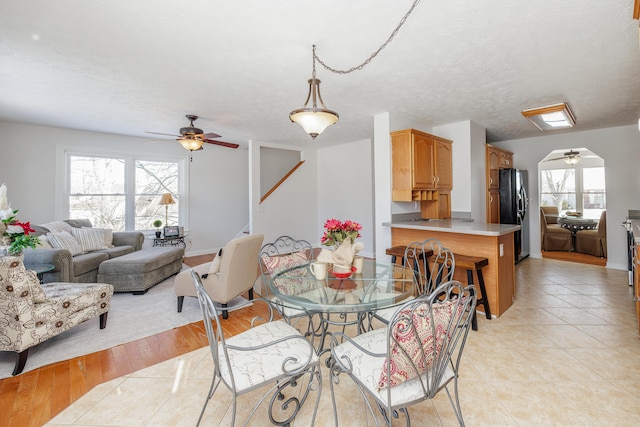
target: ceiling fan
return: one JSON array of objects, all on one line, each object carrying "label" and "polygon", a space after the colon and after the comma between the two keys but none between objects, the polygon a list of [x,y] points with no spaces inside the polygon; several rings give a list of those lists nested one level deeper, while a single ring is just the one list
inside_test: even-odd
[{"label": "ceiling fan", "polygon": [[544,160],[547,161],[564,160],[565,162],[569,164],[573,164],[577,163],[580,159],[581,156],[579,151],[570,150],[569,152],[565,152],[562,157],[558,157]]},{"label": "ceiling fan", "polygon": [[186,149],[190,151],[202,150],[204,143],[212,144],[235,149],[239,148],[239,144],[215,140],[213,138],[219,138],[222,136],[215,133],[206,133],[201,129],[194,126],[194,121],[198,119],[198,116],[194,115],[186,115],[186,117],[190,122],[189,126],[180,128],[180,135],[169,134],[156,132],[147,131],[146,133],[158,135],[163,135],[175,137],[178,142]]}]

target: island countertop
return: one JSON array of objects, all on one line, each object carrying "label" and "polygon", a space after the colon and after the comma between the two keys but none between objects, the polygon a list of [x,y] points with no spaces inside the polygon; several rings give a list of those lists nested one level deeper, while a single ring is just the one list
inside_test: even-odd
[{"label": "island countertop", "polygon": [[474,221],[450,219],[436,219],[432,220],[413,220],[389,222],[382,223],[383,226],[394,228],[398,228],[444,232],[465,234],[487,236],[502,236],[516,231],[521,229],[521,225],[505,224],[483,223]]}]

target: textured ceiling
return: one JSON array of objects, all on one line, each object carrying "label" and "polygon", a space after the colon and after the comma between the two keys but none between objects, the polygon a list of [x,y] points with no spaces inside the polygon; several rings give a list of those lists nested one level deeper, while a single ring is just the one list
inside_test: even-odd
[{"label": "textured ceiling", "polygon": [[[311,139],[288,119],[288,112],[303,105],[311,72],[311,46],[316,43],[318,55],[332,67],[346,69],[359,64],[383,43],[411,5],[411,1],[365,0],[258,0],[228,1],[216,0],[78,1],[22,0],[0,4],[0,120],[147,137],[146,131],[174,133],[187,124],[184,114],[200,115],[197,126],[222,135],[225,141],[244,143],[248,140],[303,145],[312,144]],[[340,113],[340,121],[317,138],[314,144],[333,144],[371,137],[374,114],[389,111],[393,127],[427,128],[470,119],[486,128],[489,142],[536,136],[541,133],[519,114],[521,110],[566,101],[578,119],[574,131],[634,124],[640,116],[640,54],[637,22],[632,19],[633,0],[542,1],[452,1],[422,0],[393,41],[365,69],[346,75],[333,74],[318,66],[322,95],[327,107]]]}]

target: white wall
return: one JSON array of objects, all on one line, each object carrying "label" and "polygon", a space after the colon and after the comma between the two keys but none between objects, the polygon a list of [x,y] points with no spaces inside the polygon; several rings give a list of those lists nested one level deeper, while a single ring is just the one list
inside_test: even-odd
[{"label": "white wall", "polygon": [[[307,240],[313,245],[319,242],[320,236],[318,232],[318,216],[317,175],[318,165],[315,147],[305,148],[263,143],[252,141],[249,145],[250,175],[250,188],[249,193],[250,215],[251,219],[250,230],[251,234],[265,234],[264,242],[270,242],[282,235],[288,235],[296,239]],[[300,151],[304,163],[260,205],[260,163],[261,146],[266,147]]]},{"label": "white wall", "polygon": [[[20,210],[19,218],[36,224],[65,219],[56,217],[55,209],[56,165],[56,147],[60,145],[109,149],[121,152],[145,154],[152,150],[157,153],[175,158],[188,158],[189,153],[173,140],[151,144],[145,143],[150,138],[139,138],[109,134],[4,122],[0,122],[0,183],[5,182],[8,187],[8,195],[13,208]],[[194,153],[193,160],[189,165],[190,192],[188,198],[190,217],[184,219],[189,225],[190,232],[187,253],[193,255],[213,252],[232,238],[248,224],[248,150],[240,148],[236,150],[205,144],[205,149]]]},{"label": "white wall", "polygon": [[373,201],[373,171],[372,154],[373,148],[371,139],[366,139],[336,146],[325,147],[319,146],[317,151],[318,161],[317,197],[318,227],[316,233],[316,239],[310,242],[319,244],[324,231],[323,226],[326,219],[335,218],[342,221],[350,220],[360,223],[362,227],[361,236],[358,240],[364,244],[364,248],[361,254],[367,257],[373,257],[375,248],[374,243],[375,233]]},{"label": "white wall", "polygon": [[538,163],[553,150],[585,147],[604,159],[605,167],[607,214],[607,224],[608,268],[627,270],[626,236],[625,229],[619,224],[626,219],[628,209],[640,209],[640,170],[637,165],[640,158],[640,133],[635,125],[571,133],[547,134],[539,137],[507,141],[491,144],[514,152],[514,167],[529,171],[530,219],[531,257],[541,257],[540,246],[539,202],[539,181],[537,177]]}]

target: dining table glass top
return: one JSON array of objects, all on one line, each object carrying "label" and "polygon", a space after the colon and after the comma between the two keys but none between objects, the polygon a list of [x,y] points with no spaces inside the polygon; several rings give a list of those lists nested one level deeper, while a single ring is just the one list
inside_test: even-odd
[{"label": "dining table glass top", "polygon": [[405,301],[409,297],[415,295],[416,287],[416,282],[413,269],[386,262],[365,259],[361,273],[354,273],[348,278],[337,278],[329,271],[326,278],[321,280],[315,278],[310,269],[310,263],[303,264],[283,270],[273,276],[268,283],[270,293],[286,306],[296,309],[302,309],[312,312],[322,312],[357,313],[373,311],[398,305]]}]

